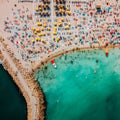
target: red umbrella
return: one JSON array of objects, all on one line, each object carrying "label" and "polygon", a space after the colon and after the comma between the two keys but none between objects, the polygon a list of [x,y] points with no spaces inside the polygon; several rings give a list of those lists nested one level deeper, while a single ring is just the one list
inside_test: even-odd
[{"label": "red umbrella", "polygon": [[51,63],[54,64],[55,63],[54,60],[51,60]]}]

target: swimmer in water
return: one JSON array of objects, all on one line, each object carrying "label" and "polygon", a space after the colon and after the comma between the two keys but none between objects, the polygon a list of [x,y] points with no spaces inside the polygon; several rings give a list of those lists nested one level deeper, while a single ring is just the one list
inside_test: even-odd
[{"label": "swimmer in water", "polygon": [[96,70],[94,70],[95,75],[96,74]]},{"label": "swimmer in water", "polygon": [[55,101],[58,103],[59,103],[59,100]]}]

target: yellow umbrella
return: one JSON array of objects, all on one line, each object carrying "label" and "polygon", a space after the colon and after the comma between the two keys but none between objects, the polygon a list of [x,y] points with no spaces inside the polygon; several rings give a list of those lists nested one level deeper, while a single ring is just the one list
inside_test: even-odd
[{"label": "yellow umbrella", "polygon": [[37,41],[40,41],[42,39],[38,37],[34,39]]},{"label": "yellow umbrella", "polygon": [[39,38],[35,38],[36,42],[38,39]]},{"label": "yellow umbrella", "polygon": [[40,32],[40,29],[38,28],[36,28],[36,32]]},{"label": "yellow umbrella", "polygon": [[41,41],[41,38],[39,38],[38,41]]},{"label": "yellow umbrella", "polygon": [[62,26],[62,22],[60,22],[59,21],[58,26]]},{"label": "yellow umbrella", "polygon": [[69,11],[69,8],[67,7],[66,6],[66,10]]},{"label": "yellow umbrella", "polygon": [[46,43],[46,40],[44,39],[40,40],[44,43]]},{"label": "yellow umbrella", "polygon": [[41,32],[41,33],[43,37],[45,33],[43,32]]},{"label": "yellow umbrella", "polygon": [[40,8],[36,7],[35,10],[38,11],[39,9]]},{"label": "yellow umbrella", "polygon": [[57,26],[57,22],[54,22],[54,25]]},{"label": "yellow umbrella", "polygon": [[63,9],[61,9],[61,13],[64,13],[66,11]]},{"label": "yellow umbrella", "polygon": [[70,30],[67,32],[70,34],[72,34],[72,31]]},{"label": "yellow umbrella", "polygon": [[57,27],[52,28],[54,29],[55,32],[57,29]]},{"label": "yellow umbrella", "polygon": [[62,18],[61,17],[61,21],[64,21],[66,19]]},{"label": "yellow umbrella", "polygon": [[42,11],[42,7],[39,7],[39,10]]},{"label": "yellow umbrella", "polygon": [[37,22],[37,24],[38,26],[42,26],[42,23],[41,22]]},{"label": "yellow umbrella", "polygon": [[60,41],[60,37],[57,37],[56,40],[57,42]]},{"label": "yellow umbrella", "polygon": [[38,36],[42,36],[42,33],[39,33]]},{"label": "yellow umbrella", "polygon": [[71,15],[71,11],[66,11],[68,15]]},{"label": "yellow umbrella", "polygon": [[42,30],[40,31],[44,31],[44,27],[39,28]]},{"label": "yellow umbrella", "polygon": [[55,31],[54,30],[53,35],[57,35],[57,32]]},{"label": "yellow umbrella", "polygon": [[69,29],[69,26],[67,25],[63,28],[68,29]]},{"label": "yellow umbrella", "polygon": [[42,25],[45,27],[47,27],[47,24],[45,23]]},{"label": "yellow umbrella", "polygon": [[47,29],[49,32],[51,30],[49,26]]},{"label": "yellow umbrella", "polygon": [[62,12],[62,9],[60,9],[60,12]]},{"label": "yellow umbrella", "polygon": [[37,34],[36,30],[35,29],[34,34]]}]

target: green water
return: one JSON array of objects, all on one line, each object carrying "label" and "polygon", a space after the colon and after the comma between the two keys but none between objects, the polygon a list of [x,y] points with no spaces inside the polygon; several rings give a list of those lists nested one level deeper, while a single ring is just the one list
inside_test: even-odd
[{"label": "green water", "polygon": [[17,87],[13,82],[12,79],[8,73],[3,68],[1,64],[0,66],[0,120],[26,120],[27,118],[27,108],[25,100]]},{"label": "green water", "polygon": [[49,120],[120,120],[120,49],[111,49],[108,57],[105,56],[105,52],[102,50],[96,50],[76,52],[58,57],[55,61],[57,65],[57,69],[54,69],[50,62],[44,67],[38,71],[36,75],[45,95],[47,103],[46,115],[46,119]]}]

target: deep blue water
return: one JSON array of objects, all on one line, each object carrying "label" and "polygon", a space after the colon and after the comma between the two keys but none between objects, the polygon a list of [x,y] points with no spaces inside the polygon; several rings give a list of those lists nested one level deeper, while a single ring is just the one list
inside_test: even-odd
[{"label": "deep blue water", "polygon": [[35,75],[39,82],[42,88],[46,98],[47,104],[46,115],[46,119],[49,120],[120,120],[120,49],[111,49],[108,57],[105,56],[105,54],[104,50],[92,50],[88,51],[88,50],[68,54],[58,57],[55,61],[57,65],[57,69],[54,69],[50,62],[49,63],[39,70]]},{"label": "deep blue water", "polygon": [[27,120],[27,106],[24,98],[17,87],[14,83],[11,77],[7,72],[7,70],[6,72],[1,64],[0,66],[0,120]]}]

